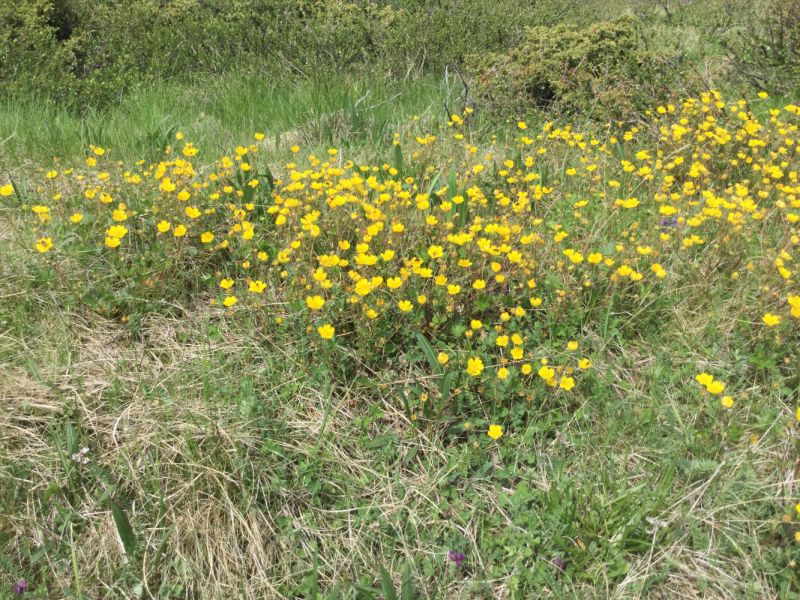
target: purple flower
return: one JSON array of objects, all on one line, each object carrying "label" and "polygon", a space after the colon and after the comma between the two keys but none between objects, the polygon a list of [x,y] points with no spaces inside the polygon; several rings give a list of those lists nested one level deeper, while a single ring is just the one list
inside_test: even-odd
[{"label": "purple flower", "polygon": [[26,590],[27,586],[27,582],[25,581],[19,581],[14,583],[14,593],[18,595],[22,595]]},{"label": "purple flower", "polygon": [[554,562],[555,566],[560,570],[564,571],[565,565],[563,558],[559,557],[554,560]]},{"label": "purple flower", "polygon": [[466,558],[465,554],[456,552],[452,550],[449,553],[449,559],[454,562],[459,567]]}]

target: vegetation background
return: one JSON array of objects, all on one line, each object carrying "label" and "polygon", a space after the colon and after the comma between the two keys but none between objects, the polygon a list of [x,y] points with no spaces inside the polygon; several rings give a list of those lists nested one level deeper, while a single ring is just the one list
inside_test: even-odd
[{"label": "vegetation background", "polygon": [[[337,590],[348,597],[391,597],[389,580],[421,598],[640,597],[800,598],[796,529],[798,462],[794,413],[798,401],[797,348],[769,353],[735,328],[748,302],[734,302],[726,285],[670,290],[670,310],[609,311],[602,326],[591,329],[598,377],[572,404],[545,407],[505,444],[473,450],[478,438],[452,434],[444,425],[413,429],[401,407],[381,390],[400,376],[404,364],[426,363],[421,349],[412,349],[370,383],[362,376],[323,385],[302,360],[303,348],[279,344],[253,321],[226,318],[191,294],[201,284],[187,280],[169,302],[137,311],[76,302],[79,292],[36,264],[16,243],[18,206],[0,203],[0,598],[14,596],[14,582],[28,581],[27,597],[312,598]],[[453,113],[471,107],[485,145],[508,143],[518,119],[596,131],[608,122],[642,123],[657,104],[718,89],[729,99],[769,92],[761,113],[800,100],[800,4],[795,0],[495,0],[301,1],[279,0],[0,0],[0,181],[44,183],[46,170],[84,163],[90,144],[112,149],[124,163],[159,160],[177,132],[222,155],[264,132],[263,157],[276,171],[292,159],[291,145],[321,155],[334,146],[362,164],[391,163],[393,133],[406,134],[418,123],[436,133]],[[742,373],[754,402],[736,423],[708,408],[706,400],[682,393],[708,365]],[[86,446],[91,462],[81,469],[69,457]],[[336,410],[324,410],[329,392]]]}]

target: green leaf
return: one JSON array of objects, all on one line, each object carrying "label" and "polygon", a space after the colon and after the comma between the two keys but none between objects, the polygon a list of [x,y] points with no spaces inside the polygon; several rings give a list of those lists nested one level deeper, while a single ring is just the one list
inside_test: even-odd
[{"label": "green leaf", "polygon": [[401,600],[412,600],[413,596],[413,588],[410,567],[408,563],[406,563],[403,568],[402,576],[401,591]]},{"label": "green leaf", "polygon": [[397,600],[397,595],[390,576],[384,567],[380,565],[381,582],[381,586],[385,599],[386,600]]},{"label": "green leaf", "polygon": [[442,373],[441,365],[438,362],[437,355],[428,340],[417,330],[413,330],[419,345],[429,362],[432,368],[434,373],[438,374]]},{"label": "green leaf", "polygon": [[370,449],[374,449],[396,444],[399,440],[398,435],[391,433],[378,436],[366,444],[366,447]]},{"label": "green leaf", "polygon": [[270,193],[274,188],[274,178],[268,165],[263,165],[261,168],[264,177],[266,178],[268,186]]},{"label": "green leaf", "polygon": [[351,588],[363,594],[369,595],[367,596],[374,599],[375,595],[381,592],[381,590],[367,586],[362,584],[350,583]]},{"label": "green leaf", "polygon": [[452,382],[455,375],[455,371],[451,371],[446,374],[441,380],[440,389],[441,396],[440,400],[442,403],[446,402],[449,398]]},{"label": "green leaf", "polygon": [[433,195],[434,191],[436,191],[436,187],[445,170],[445,167],[443,167],[432,180],[428,188],[427,193],[429,196]]},{"label": "green leaf", "polygon": [[401,146],[398,144],[394,146],[394,167],[402,176],[404,163],[403,158]]},{"label": "green leaf", "polygon": [[458,223],[458,228],[462,230],[465,225],[467,220],[467,212],[468,210],[467,201],[466,199],[457,205]]},{"label": "green leaf", "polygon": [[44,383],[44,379],[40,370],[36,363],[30,358],[26,358],[26,365],[31,376],[34,380],[40,383]]},{"label": "green leaf", "polygon": [[446,198],[449,202],[456,194],[457,188],[457,175],[455,165],[455,163],[452,163],[449,173],[447,187]]},{"label": "green leaf", "polygon": [[318,549],[315,545],[314,551],[313,566],[312,578],[311,583],[310,596],[311,600],[317,600],[318,592],[318,578],[319,566]]},{"label": "green leaf", "polygon": [[175,529],[177,527],[177,523],[172,525],[172,526],[164,535],[157,550],[154,560],[153,567],[151,568],[151,572],[156,572],[168,540],[172,533]]},{"label": "green leaf", "polygon": [[45,492],[42,497],[42,501],[45,501],[58,492],[59,488],[56,482],[51,482],[51,483]]},{"label": "green leaf", "polygon": [[131,556],[135,553],[137,545],[137,539],[133,531],[129,520],[122,508],[111,500],[110,505],[117,530],[124,547],[127,555]]},{"label": "green leaf", "polygon": [[71,423],[66,426],[66,440],[67,456],[70,457],[78,452],[78,441],[76,433],[72,424]]}]

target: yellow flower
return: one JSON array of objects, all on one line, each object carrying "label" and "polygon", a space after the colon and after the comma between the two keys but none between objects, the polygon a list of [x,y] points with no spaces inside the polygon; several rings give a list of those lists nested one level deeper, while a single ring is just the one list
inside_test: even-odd
[{"label": "yellow flower", "polygon": [[537,307],[541,305],[542,301],[539,297],[535,297],[530,299],[530,302],[533,307]]},{"label": "yellow flower", "polygon": [[471,320],[471,328],[475,330],[482,328],[482,322],[479,320]]},{"label": "yellow flower", "polygon": [[506,379],[509,373],[507,368],[504,367],[498,370],[498,378],[501,379]]},{"label": "yellow flower", "polygon": [[532,368],[530,364],[526,364],[521,367],[521,371],[524,375],[528,375],[532,372]]},{"label": "yellow flower", "polygon": [[793,317],[800,318],[800,296],[796,296],[788,295],[787,299],[789,304],[792,308],[791,313]]},{"label": "yellow flower", "polygon": [[422,295],[417,296],[417,300],[420,305],[424,305],[427,301],[427,300],[426,296]]},{"label": "yellow flower", "polygon": [[488,436],[495,440],[499,439],[503,434],[502,427],[498,425],[490,425],[488,433]]},{"label": "yellow flower", "polygon": [[765,324],[771,327],[776,325],[780,323],[780,316],[774,315],[767,313],[763,316],[762,320]]},{"label": "yellow flower", "polygon": [[730,408],[733,406],[734,402],[731,396],[724,396],[721,400],[721,405],[725,408]]},{"label": "yellow flower", "polygon": [[249,286],[249,291],[261,294],[266,287],[266,283],[259,280],[254,281],[250,281]]},{"label": "yellow flower", "polygon": [[128,229],[121,225],[116,225],[107,229],[106,234],[111,237],[122,238],[128,233]]},{"label": "yellow flower", "polygon": [[71,216],[70,217],[70,221],[73,223],[77,224],[81,222],[83,218],[83,215],[79,213],[75,213]]},{"label": "yellow flower", "polygon": [[508,345],[509,340],[508,336],[503,335],[505,336],[499,336],[496,341],[497,346],[504,347]]},{"label": "yellow flower", "polygon": [[175,237],[181,237],[185,235],[187,231],[186,227],[182,225],[180,225],[175,228],[174,227],[173,233]]},{"label": "yellow flower", "polygon": [[193,219],[199,217],[201,214],[200,210],[199,210],[195,207],[190,206],[185,208],[185,213],[188,217]]},{"label": "yellow flower", "polygon": [[725,384],[719,381],[713,381],[707,385],[706,388],[708,392],[715,395],[721,393],[725,388]]},{"label": "yellow flower", "polygon": [[13,192],[13,186],[9,184],[10,185],[5,185],[1,187],[0,188],[0,195],[3,196],[10,196]]},{"label": "yellow flower", "polygon": [[211,232],[204,232],[201,236],[201,242],[204,243],[209,243],[213,241],[215,237]]},{"label": "yellow flower", "polygon": [[220,281],[220,287],[226,290],[230,289],[234,284],[234,280],[230,278],[228,278]]},{"label": "yellow flower", "polygon": [[297,145],[293,146],[290,149],[292,153],[298,153],[300,149],[299,146],[295,146]]},{"label": "yellow flower", "polygon": [[477,358],[471,358],[468,360],[467,373],[474,377],[479,375],[484,368],[484,364],[480,358],[476,357]]},{"label": "yellow flower", "polygon": [[555,374],[555,372],[553,369],[546,366],[539,369],[538,374],[542,379],[548,380],[552,379]]},{"label": "yellow flower", "polygon": [[579,346],[577,341],[572,341],[568,342],[567,346],[570,351],[575,351],[577,350]]},{"label": "yellow flower", "polygon": [[449,361],[449,359],[448,355],[442,352],[441,351],[438,355],[437,360],[439,364],[444,365]]},{"label": "yellow flower", "polygon": [[264,136],[264,134],[260,133],[256,133],[255,132],[254,137],[257,141],[259,141],[263,140]]},{"label": "yellow flower", "polygon": [[161,221],[161,222],[157,224],[157,228],[159,232],[164,233],[168,231],[170,229],[171,225],[170,223],[164,220]]},{"label": "yellow flower", "polygon": [[523,348],[517,347],[516,347],[511,350],[511,354],[514,359],[519,360],[523,358],[524,352]]},{"label": "yellow flower", "polygon": [[441,246],[431,245],[428,251],[429,256],[433,259],[440,258],[443,254],[443,249]]},{"label": "yellow flower", "polygon": [[231,307],[236,304],[238,300],[235,296],[228,296],[223,300],[223,304],[227,307]]},{"label": "yellow flower", "polygon": [[329,324],[325,324],[317,329],[320,336],[324,339],[332,339],[335,332],[335,328]]},{"label": "yellow flower", "polygon": [[394,278],[389,278],[386,280],[387,286],[391,289],[397,289],[401,287],[402,285],[402,280],[399,276]]},{"label": "yellow flower", "polygon": [[107,236],[105,239],[105,245],[109,247],[110,248],[115,248],[120,245],[120,239],[116,237]]},{"label": "yellow flower", "polygon": [[592,364],[589,359],[581,359],[578,364],[580,368],[585,370],[591,368]]},{"label": "yellow flower", "polygon": [[325,303],[325,300],[319,296],[315,296],[311,297],[307,297],[306,300],[308,307],[312,310],[317,310],[323,307]]},{"label": "yellow flower", "polygon": [[458,285],[449,285],[448,284],[447,289],[450,295],[456,295],[461,291],[461,287]]},{"label": "yellow flower", "polygon": [[35,248],[41,253],[46,252],[52,248],[52,242],[51,238],[42,238],[37,241]]},{"label": "yellow flower", "polygon": [[406,300],[398,302],[398,306],[402,312],[408,312],[412,310],[413,309],[413,305],[410,301]]},{"label": "yellow flower", "polygon": [[480,290],[485,288],[485,282],[486,281],[478,279],[480,280],[476,280],[473,284],[473,288],[477,290]]},{"label": "yellow flower", "polygon": [[574,380],[570,377],[562,377],[559,382],[559,386],[563,389],[568,391],[574,387]]},{"label": "yellow flower", "polygon": [[696,381],[702,385],[707,386],[713,382],[713,376],[706,373],[701,373],[695,377]]}]

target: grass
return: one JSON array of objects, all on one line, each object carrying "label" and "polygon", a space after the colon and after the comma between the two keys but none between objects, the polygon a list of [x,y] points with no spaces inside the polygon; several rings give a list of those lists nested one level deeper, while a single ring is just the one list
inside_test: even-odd
[{"label": "grass", "polygon": [[[317,447],[323,416],[321,392],[294,357],[254,330],[221,320],[200,307],[183,320],[152,316],[135,340],[123,325],[88,314],[63,313],[53,300],[31,289],[31,278],[4,277],[2,362],[3,384],[2,462],[4,558],[46,598],[56,589],[123,597],[139,589],[148,597],[297,597],[318,548],[322,587],[344,580],[373,584],[378,561],[397,574],[402,563],[411,561],[423,597],[438,588],[440,598],[497,597],[521,588],[562,596],[762,597],[793,589],[792,549],[775,542],[790,525],[775,522],[793,510],[789,491],[795,484],[792,441],[780,423],[789,399],[754,385],[751,393],[767,395],[738,414],[736,440],[717,438],[711,429],[730,430],[731,417],[711,417],[705,404],[680,398],[682,385],[710,358],[697,350],[725,342],[714,330],[698,331],[687,305],[677,305],[672,326],[656,347],[643,341],[596,340],[608,349],[597,367],[600,390],[581,397],[575,410],[546,409],[490,457],[437,431],[413,430],[398,406],[358,387],[340,388],[321,444]],[[103,501],[109,489],[127,500],[125,507],[149,560],[139,566],[126,562],[115,526]],[[67,426],[86,444],[98,472],[75,468],[66,480],[59,455],[67,451]],[[384,430],[400,434],[396,444],[371,449],[369,442]],[[446,559],[449,548],[466,553],[468,561],[458,569]],[[367,413],[377,418],[367,429],[354,424]],[[711,361],[727,367],[731,355],[722,351]],[[559,556],[567,558],[567,574],[552,565]],[[70,565],[69,547],[76,549],[77,576]]]},{"label": "grass", "polygon": [[153,142],[159,147],[170,142],[169,131],[182,130],[198,141],[225,147],[234,141],[250,138],[255,130],[272,138],[271,150],[276,148],[284,153],[293,144],[315,145],[341,138],[349,132],[348,100],[359,105],[369,126],[374,122],[379,129],[411,115],[434,111],[444,116],[444,102],[462,91],[451,74],[447,81],[432,77],[394,83],[364,78],[340,81],[334,86],[328,80],[280,84],[251,75],[236,74],[188,84],[170,83],[158,84],[123,98],[117,107],[80,117],[65,109],[32,100],[6,103],[0,106],[0,162],[5,170],[16,171],[23,167],[49,165],[56,156],[62,163],[82,161],[89,143],[119,150],[119,159],[133,162],[150,150]]},{"label": "grass", "polygon": [[[433,400],[438,381],[402,314],[389,313],[390,342],[364,337],[335,320],[340,343],[326,351],[304,318],[291,319],[294,290],[264,266],[271,285],[264,313],[211,306],[220,277],[242,276],[236,261],[174,260],[170,242],[140,234],[137,251],[76,246],[57,226],[66,207],[53,204],[55,251],[42,255],[32,250],[40,226],[16,194],[0,205],[0,598],[11,598],[14,581],[28,581],[28,598],[309,598],[345,581],[346,597],[380,597],[382,564],[398,589],[406,565],[419,598],[800,598],[798,526],[798,328],[783,300],[797,289],[777,276],[773,263],[782,247],[795,255],[797,227],[780,220],[770,187],[765,226],[747,220],[747,234],[728,244],[720,230],[697,229],[710,239],[696,254],[660,246],[669,275],[661,285],[646,271],[645,288],[617,285],[597,276],[594,300],[557,300],[559,286],[579,290],[583,284],[555,262],[564,254],[548,232],[537,291],[547,302],[526,324],[534,357],[568,365],[567,340],[578,339],[593,364],[570,393],[551,391],[536,377],[520,389],[456,378],[452,397],[464,398],[431,416],[407,408],[423,389]],[[76,166],[82,175],[89,142],[111,148],[127,170],[139,158],[157,159],[179,130],[205,152],[196,163],[203,179],[215,170],[214,157],[227,155],[258,131],[266,134],[257,160],[285,178],[294,143],[322,157],[330,145],[361,164],[394,163],[393,134],[399,133],[407,167],[424,190],[441,168],[456,165],[460,190],[468,160],[447,137],[444,107],[458,113],[460,84],[453,80],[308,82],[283,87],[238,75],[193,85],[163,84],[122,100],[118,108],[83,118],[36,102],[0,106],[0,166],[17,183],[24,172],[30,191],[49,184],[42,171]],[[536,205],[550,224],[563,224],[582,253],[640,232],[628,245],[646,244],[660,216],[642,208],[631,217],[564,176],[567,166],[580,166],[574,147],[545,140],[549,153],[537,165],[557,190]],[[176,278],[157,300],[89,304],[86,288],[113,290],[163,273]],[[498,163],[514,154],[519,130],[481,115],[472,125],[479,157],[496,152]],[[466,343],[449,326],[420,319],[414,322],[463,371]],[[694,381],[700,371],[723,377],[736,402],[730,411]],[[712,171],[703,186],[714,191],[754,175],[703,159]],[[414,139],[430,131],[443,145],[414,162]],[[347,107],[368,92],[364,125],[356,128]],[[752,107],[761,122],[784,104],[772,99]],[[78,183],[66,181],[70,212],[83,205]],[[624,153],[662,143],[645,131]],[[502,422],[505,434],[497,442],[486,438],[487,423]],[[763,312],[781,312],[779,329],[765,329]],[[590,197],[582,225],[574,201]],[[496,167],[486,178],[491,186],[505,185]],[[449,559],[451,549],[466,556],[461,566]],[[70,458],[86,447],[86,465]],[[275,328],[275,314],[286,318],[285,328]],[[106,224],[86,223],[102,236]],[[490,353],[476,341],[470,352]]]}]

